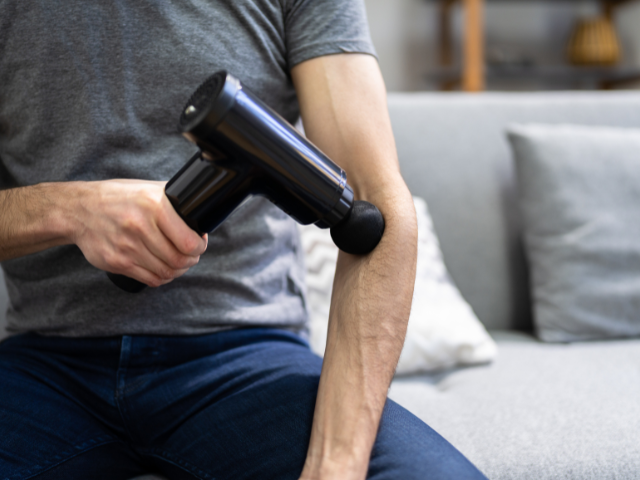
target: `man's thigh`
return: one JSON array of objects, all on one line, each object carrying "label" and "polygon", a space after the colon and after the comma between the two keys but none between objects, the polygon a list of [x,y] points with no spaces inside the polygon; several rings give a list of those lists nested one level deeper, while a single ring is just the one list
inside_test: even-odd
[{"label": "man's thigh", "polygon": [[50,348],[57,342],[28,336],[21,336],[7,340],[0,345],[0,479],[67,479],[71,478],[114,479],[127,479],[143,471],[134,453],[118,439],[113,430],[100,421],[91,405],[99,402],[97,397],[87,402],[88,381]]},{"label": "man's thigh", "polygon": [[[120,401],[125,419],[139,452],[147,458],[154,458],[158,467],[169,479],[188,478],[214,479],[298,478],[303,466],[308,445],[322,360],[311,352],[306,344],[295,335],[272,329],[247,329],[216,334],[215,341],[207,344],[208,338],[170,339],[167,344],[142,345],[141,339],[132,339],[131,352],[123,387],[126,393]],[[155,355],[163,367],[152,371],[140,368],[147,361],[138,354],[143,352],[146,356]],[[186,475],[178,475],[175,469],[165,470],[169,464],[182,469]],[[183,356],[185,351],[190,351],[190,359]]]},{"label": "man's thigh", "polygon": [[[153,379],[129,379],[138,386],[127,398],[127,412],[138,417],[139,434],[146,437],[141,453],[179,466],[196,478],[273,479],[297,479],[302,471],[308,447],[322,361],[291,334],[268,332],[261,341],[239,342],[234,348],[222,349],[221,353],[190,362],[157,374]],[[420,420],[388,399],[372,456],[368,478],[377,479],[467,479],[485,478],[457,450]],[[260,330],[239,333],[249,339],[251,335],[261,336]],[[161,410],[157,405],[159,399],[164,404]]]}]

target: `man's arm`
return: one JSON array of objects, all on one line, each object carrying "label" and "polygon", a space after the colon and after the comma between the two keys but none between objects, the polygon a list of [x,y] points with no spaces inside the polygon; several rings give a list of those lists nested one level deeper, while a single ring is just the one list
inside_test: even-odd
[{"label": "man's arm", "polygon": [[367,200],[379,208],[385,219],[386,229],[380,244],[371,254],[361,257],[340,253],[334,282],[327,343],[314,417],[311,439],[302,478],[364,479],[387,393],[403,344],[409,315],[415,277],[417,246],[416,216],[411,196],[400,174],[394,140],[388,116],[385,89],[376,60],[367,54],[340,54],[316,58],[302,63],[292,69],[292,76],[299,100],[307,137],[346,171],[356,199]]},{"label": "man's arm", "polygon": [[198,262],[199,256],[206,249],[207,237],[201,238],[182,221],[164,194],[164,182],[155,182],[124,180],[107,180],[109,181],[49,183],[0,191],[0,261],[26,255],[59,245],[76,244],[90,263],[103,270],[126,275],[152,286],[162,285],[181,275]]}]

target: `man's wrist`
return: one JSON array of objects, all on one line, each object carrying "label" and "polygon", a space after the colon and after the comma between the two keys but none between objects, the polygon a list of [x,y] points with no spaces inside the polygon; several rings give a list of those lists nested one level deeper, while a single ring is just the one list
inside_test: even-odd
[{"label": "man's wrist", "polygon": [[41,195],[40,202],[44,221],[42,234],[49,237],[58,244],[73,244],[81,227],[80,210],[85,208],[87,188],[85,182],[66,182],[62,183],[47,183],[39,184],[33,195]]},{"label": "man's wrist", "polygon": [[[379,419],[383,406],[379,405],[378,395],[365,393],[370,390],[362,379],[368,376],[356,369],[345,369],[346,362],[342,357],[346,353],[344,348],[339,348],[327,353],[316,404],[313,428],[305,466],[303,478],[365,479],[372,447],[375,440]],[[335,368],[336,364],[342,367]]]},{"label": "man's wrist", "polygon": [[370,451],[365,454],[347,454],[343,452],[335,456],[324,455],[314,456],[312,452],[309,452],[301,478],[305,480],[322,480],[326,479],[337,480],[361,480],[365,478],[367,473],[370,456]]}]

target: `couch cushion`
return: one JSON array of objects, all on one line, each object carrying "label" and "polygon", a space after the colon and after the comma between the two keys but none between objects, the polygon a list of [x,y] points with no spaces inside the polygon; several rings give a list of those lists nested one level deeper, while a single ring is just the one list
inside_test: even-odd
[{"label": "couch cushion", "polygon": [[413,194],[426,199],[440,240],[445,262],[453,279],[482,322],[493,329],[530,328],[527,277],[523,253],[512,160],[505,134],[506,126],[512,123],[571,123],[578,124],[640,127],[640,92],[543,92],[539,93],[492,93],[478,94],[398,93],[389,95],[389,108],[403,175]]},{"label": "couch cushion", "polygon": [[565,345],[539,343],[526,335],[493,333],[501,352],[493,364],[443,373],[395,379],[389,396],[421,418],[458,448],[492,480],[543,479],[574,479],[578,480],[637,479],[640,468],[640,340],[600,342]]},{"label": "couch cushion", "polygon": [[576,126],[520,125],[509,128],[509,136],[515,153],[528,260],[531,269],[536,331],[541,340],[562,342],[640,336],[640,241],[640,161],[640,129]]}]

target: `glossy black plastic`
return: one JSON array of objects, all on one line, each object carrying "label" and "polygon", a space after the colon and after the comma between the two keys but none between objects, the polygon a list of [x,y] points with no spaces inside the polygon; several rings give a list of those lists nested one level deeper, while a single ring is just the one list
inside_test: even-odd
[{"label": "glossy black plastic", "polygon": [[301,224],[315,223],[322,228],[332,227],[344,218],[353,205],[353,192],[347,184],[345,172],[299,133],[285,120],[251,93],[243,88],[238,80],[223,71],[213,75],[196,91],[183,111],[179,127],[188,139],[197,144],[201,152],[190,160],[166,186],[166,193],[177,211],[193,229],[201,233],[212,231],[226,219],[249,195],[263,195]]}]

